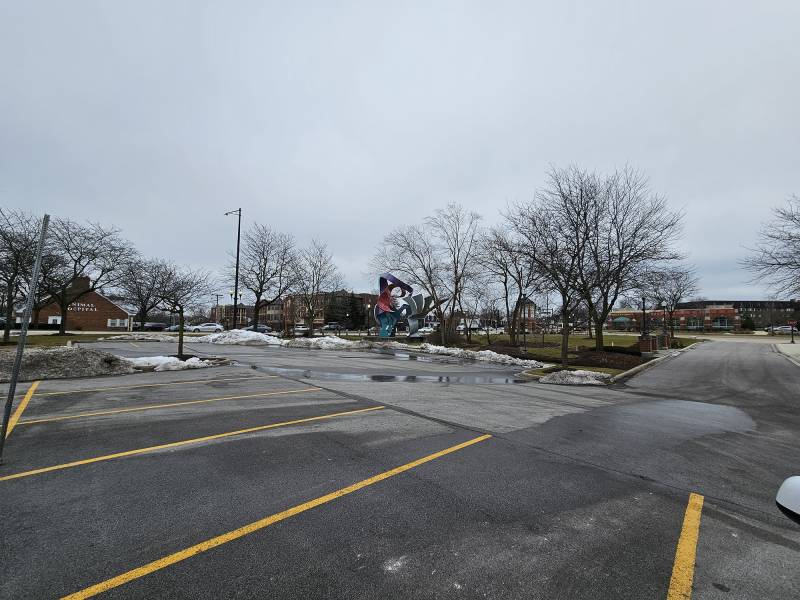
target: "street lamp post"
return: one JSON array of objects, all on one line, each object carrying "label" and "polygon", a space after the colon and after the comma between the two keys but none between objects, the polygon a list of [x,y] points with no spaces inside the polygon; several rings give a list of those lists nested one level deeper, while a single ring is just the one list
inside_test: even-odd
[{"label": "street lamp post", "polygon": [[236,329],[238,322],[238,288],[239,272],[240,250],[241,218],[242,210],[243,209],[239,208],[225,213],[225,217],[232,214],[238,214],[237,241],[236,253],[234,290],[233,305],[233,328]]},{"label": "street lamp post", "polygon": [[371,307],[371,303],[367,303],[366,307],[365,322],[365,336],[369,334],[369,318]]}]

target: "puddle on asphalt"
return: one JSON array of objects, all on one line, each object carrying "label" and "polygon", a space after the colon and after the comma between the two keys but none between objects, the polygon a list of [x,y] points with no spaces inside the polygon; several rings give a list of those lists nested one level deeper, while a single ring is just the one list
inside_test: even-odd
[{"label": "puddle on asphalt", "polygon": [[528,383],[527,379],[505,376],[459,375],[452,376],[406,375],[359,374],[326,372],[309,370],[271,367],[258,367],[258,371],[299,379],[342,381],[355,382],[355,381],[388,382],[437,383],[448,384],[513,384]]}]

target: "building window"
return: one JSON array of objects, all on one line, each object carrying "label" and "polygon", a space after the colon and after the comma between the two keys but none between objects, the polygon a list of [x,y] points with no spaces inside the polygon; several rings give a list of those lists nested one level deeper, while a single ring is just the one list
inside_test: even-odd
[{"label": "building window", "polygon": [[61,321],[61,316],[59,315],[57,316],[49,316],[47,321],[48,325],[60,325]]},{"label": "building window", "polygon": [[107,326],[116,328],[123,327],[127,327],[128,323],[128,319],[107,319]]}]

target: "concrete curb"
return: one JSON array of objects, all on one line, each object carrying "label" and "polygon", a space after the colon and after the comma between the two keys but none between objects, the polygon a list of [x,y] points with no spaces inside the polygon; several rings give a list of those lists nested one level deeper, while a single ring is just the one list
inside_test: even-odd
[{"label": "concrete curb", "polygon": [[[656,358],[645,363],[632,368],[611,378],[609,382],[613,384],[623,381],[639,373],[652,367],[666,359],[674,357],[674,353],[670,353],[670,354]],[[682,353],[691,349],[704,342],[701,340],[681,349],[677,349],[673,352]]]},{"label": "concrete curb", "polygon": [[788,360],[800,368],[800,361],[793,356],[787,353],[780,349],[780,344],[772,344],[774,350],[783,356]]},{"label": "concrete curb", "polygon": [[530,374],[524,371],[514,374],[514,378],[519,378],[526,379],[530,381],[538,381],[543,375],[538,375]]},{"label": "concrete curb", "polygon": [[654,366],[667,358],[672,356],[663,356],[651,360],[626,371],[615,376],[610,379],[608,383],[614,384],[625,380],[633,376]]}]

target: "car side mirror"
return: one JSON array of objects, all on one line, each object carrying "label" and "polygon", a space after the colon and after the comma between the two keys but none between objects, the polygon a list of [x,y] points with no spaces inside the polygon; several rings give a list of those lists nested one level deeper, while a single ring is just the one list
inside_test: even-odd
[{"label": "car side mirror", "polygon": [[785,480],[779,489],[776,498],[776,503],[779,509],[789,518],[800,525],[800,476],[794,476]]}]

